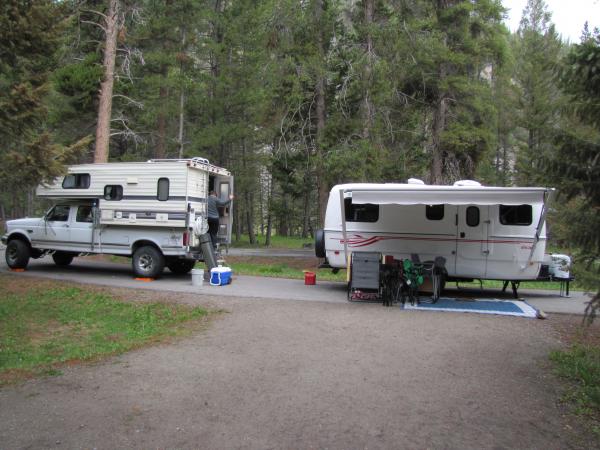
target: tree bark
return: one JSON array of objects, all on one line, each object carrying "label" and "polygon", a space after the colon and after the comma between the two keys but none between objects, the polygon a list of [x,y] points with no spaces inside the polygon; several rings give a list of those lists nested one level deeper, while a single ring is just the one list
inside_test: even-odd
[{"label": "tree bark", "polygon": [[374,0],[364,0],[364,24],[366,28],[366,38],[365,47],[366,53],[366,63],[364,71],[364,86],[362,112],[363,120],[363,126],[362,137],[365,139],[369,139],[373,125],[373,106],[370,95],[370,88],[372,83],[373,63],[373,43],[372,30],[374,19]]},{"label": "tree bark", "polygon": [[[184,72],[185,68],[184,66],[183,57],[180,66],[180,75],[181,79],[180,86],[180,93],[179,116],[179,128],[178,137],[179,151],[178,156],[180,159],[183,158],[184,148],[183,140],[184,136],[184,122],[185,114],[184,116],[185,102],[185,93]],[[183,55],[186,50],[186,34],[185,29],[182,29],[182,47],[181,51]]]},{"label": "tree bark", "polygon": [[[431,184],[443,184],[444,180],[443,175],[443,152],[441,140],[441,136],[446,127],[447,105],[447,99],[444,93],[439,93],[436,103],[435,108],[432,129],[432,161],[430,177]],[[442,69],[439,73],[443,73]]]},{"label": "tree bark", "polygon": [[[160,159],[165,158],[166,154],[166,146],[167,124],[166,114],[165,111],[168,106],[167,104],[168,100],[168,88],[164,85],[159,88],[159,103],[160,107],[158,112],[156,125],[158,137],[155,149],[155,158]],[[162,77],[163,83],[166,83],[166,68],[162,68],[164,73]]]},{"label": "tree bark", "polygon": [[104,73],[100,88],[99,104],[94,157],[94,163],[102,163],[108,161],[109,154],[110,126],[112,110],[112,102],[114,82],[114,76],[117,45],[117,38],[119,30],[119,16],[121,12],[120,0],[110,0],[109,7],[104,25],[105,31],[105,40],[103,62]]},{"label": "tree bark", "polygon": [[270,176],[268,181],[269,185],[268,193],[267,206],[267,222],[265,238],[265,246],[271,246],[271,237],[273,225],[272,202],[273,197],[274,193],[274,185],[272,176]]},{"label": "tree bark", "polygon": [[[329,189],[324,165],[325,153],[323,146],[324,131],[326,123],[325,77],[321,68],[317,68],[317,76],[315,85],[316,105],[316,158],[317,164],[316,171],[318,211],[318,219],[321,226],[324,226],[325,213],[328,197]],[[323,0],[315,0],[315,10],[317,25],[319,29],[317,40],[320,61],[324,61],[325,57],[325,51],[322,21],[323,9]]]}]

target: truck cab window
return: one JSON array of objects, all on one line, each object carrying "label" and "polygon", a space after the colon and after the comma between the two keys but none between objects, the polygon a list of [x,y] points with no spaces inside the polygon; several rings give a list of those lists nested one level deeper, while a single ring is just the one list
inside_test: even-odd
[{"label": "truck cab window", "polygon": [[345,210],[345,217],[347,222],[377,222],[379,217],[379,205],[373,204],[353,204],[351,198],[347,198],[344,200]]},{"label": "truck cab window", "polygon": [[79,206],[77,211],[76,218],[76,222],[89,223],[93,223],[92,208],[93,207],[85,205],[87,206]]},{"label": "truck cab window", "polygon": [[122,199],[123,197],[123,187],[120,185],[106,185],[104,188],[104,199],[110,201],[118,201]]},{"label": "truck cab window", "polygon": [[532,205],[523,204],[521,205],[499,205],[499,217],[501,225],[528,226],[532,224]]},{"label": "truck cab window", "polygon": [[88,189],[90,185],[90,174],[69,174],[64,177],[62,185],[63,189]]},{"label": "truck cab window", "polygon": [[169,198],[169,179],[167,178],[159,178],[157,186],[157,199],[160,201],[167,201]]},{"label": "truck cab window", "polygon": [[439,204],[435,205],[426,205],[426,209],[425,210],[426,214],[426,218],[429,220],[442,220],[444,217],[444,204]]},{"label": "truck cab window", "polygon": [[70,206],[64,205],[56,205],[48,214],[46,217],[47,221],[64,222],[68,221],[69,216]]}]

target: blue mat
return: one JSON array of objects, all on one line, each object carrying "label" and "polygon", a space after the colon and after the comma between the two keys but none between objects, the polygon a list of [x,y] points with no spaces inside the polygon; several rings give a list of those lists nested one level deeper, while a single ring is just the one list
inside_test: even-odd
[{"label": "blue mat", "polygon": [[507,315],[533,318],[537,318],[537,310],[530,305],[523,301],[500,300],[494,299],[482,299],[464,300],[452,298],[440,297],[436,303],[420,303],[415,305],[405,304],[403,309],[412,310],[427,310],[457,312],[467,312],[485,314]]}]

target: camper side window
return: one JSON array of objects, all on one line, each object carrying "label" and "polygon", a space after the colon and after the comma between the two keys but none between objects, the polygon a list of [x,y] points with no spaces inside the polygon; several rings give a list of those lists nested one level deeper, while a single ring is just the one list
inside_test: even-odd
[{"label": "camper side window", "polygon": [[347,197],[344,201],[345,207],[345,217],[347,222],[377,222],[379,217],[379,205],[371,204],[352,204],[352,199]]},{"label": "camper side window", "polygon": [[524,204],[522,205],[499,205],[499,210],[500,222],[502,225],[506,225],[527,226],[532,224],[532,206]]},{"label": "camper side window", "polygon": [[157,186],[157,199],[160,201],[167,201],[169,198],[169,179],[167,178],[159,178]]},{"label": "camper side window", "polygon": [[88,189],[90,185],[90,174],[69,174],[64,177],[62,184],[63,189]]},{"label": "camper side window", "polygon": [[104,199],[110,201],[118,201],[122,199],[123,197],[123,187],[120,185],[106,185],[104,188]]},{"label": "camper side window", "polygon": [[444,204],[439,204],[437,205],[426,205],[426,216],[428,220],[442,220],[444,216]]}]

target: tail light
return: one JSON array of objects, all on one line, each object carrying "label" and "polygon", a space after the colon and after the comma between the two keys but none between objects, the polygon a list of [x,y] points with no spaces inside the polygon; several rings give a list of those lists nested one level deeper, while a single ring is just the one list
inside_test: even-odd
[{"label": "tail light", "polygon": [[189,232],[187,231],[186,230],[183,234],[183,244],[184,246],[188,246],[189,244]]}]

